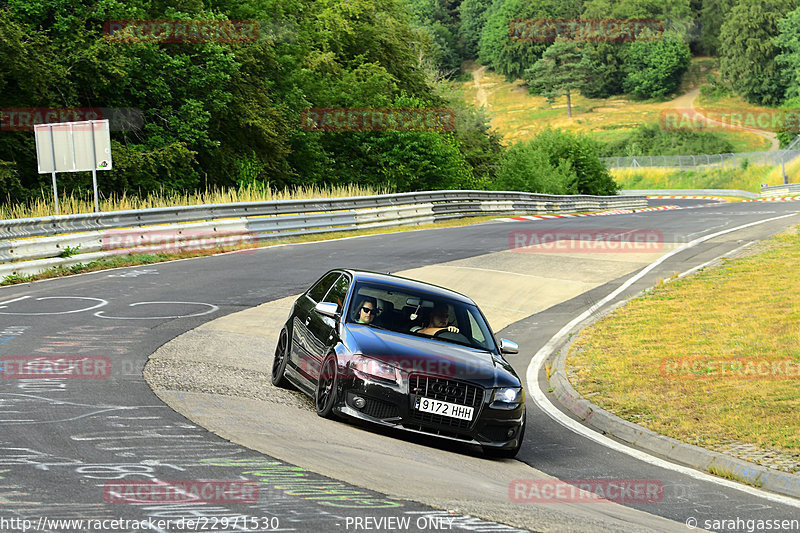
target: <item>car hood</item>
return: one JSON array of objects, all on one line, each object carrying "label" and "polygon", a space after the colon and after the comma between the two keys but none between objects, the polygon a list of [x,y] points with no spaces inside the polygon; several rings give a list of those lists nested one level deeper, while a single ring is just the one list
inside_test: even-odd
[{"label": "car hood", "polygon": [[510,386],[520,386],[520,381],[508,363],[500,358],[488,352],[442,341],[433,340],[357,324],[347,324],[347,344],[352,354],[359,353],[400,368],[410,373],[436,375],[447,378],[475,382],[487,387]]}]

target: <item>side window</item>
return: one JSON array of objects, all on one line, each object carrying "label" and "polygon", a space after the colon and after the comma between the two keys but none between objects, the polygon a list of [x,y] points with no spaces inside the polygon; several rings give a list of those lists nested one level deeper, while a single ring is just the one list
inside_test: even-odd
[{"label": "side window", "polygon": [[483,345],[486,343],[486,338],[483,332],[476,321],[472,313],[468,312],[471,330],[474,339]]},{"label": "side window", "polygon": [[338,311],[341,312],[346,296],[349,285],[349,280],[346,275],[342,274],[336,282],[332,286],[325,297],[323,302],[336,303],[338,307]]},{"label": "side window", "polygon": [[308,292],[308,296],[315,302],[321,302],[323,298],[333,283],[341,276],[341,272],[331,272],[325,276],[313,287]]},{"label": "side window", "polygon": [[490,335],[491,335],[484,321],[477,316],[477,310],[475,309],[468,308],[467,312],[473,341],[484,348],[490,348],[492,343],[489,339]]}]

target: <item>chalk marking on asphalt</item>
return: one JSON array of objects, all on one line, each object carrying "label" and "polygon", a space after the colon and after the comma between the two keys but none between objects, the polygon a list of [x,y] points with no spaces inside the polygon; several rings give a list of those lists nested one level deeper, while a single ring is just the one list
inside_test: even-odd
[{"label": "chalk marking on asphalt", "polygon": [[768,492],[736,482],[714,476],[696,469],[676,464],[617,442],[589,428],[567,416],[556,407],[538,386],[537,376],[543,364],[554,349],[573,328],[588,318],[595,312],[659,265],[671,257],[698,244],[722,235],[750,227],[797,215],[792,213],[735,227],[696,239],[666,254],[630,278],[614,291],[572,320],[554,335],[533,357],[526,371],[526,377],[532,397],[539,408],[554,420],[566,428],[606,447],[633,457],[646,463],[664,469],[671,470],[698,480],[712,483],[744,492],[757,497],[800,509],[800,500],[790,497]]},{"label": "chalk marking on asphalt", "polygon": [[[53,315],[79,313],[80,312],[88,311],[102,307],[108,304],[108,301],[103,299],[90,297],[68,296],[50,296],[46,297],[41,297],[36,299],[36,301],[59,299],[70,299],[93,300],[101,303],[89,307],[70,311],[45,312],[35,313],[0,312],[0,314],[24,316],[32,316]],[[29,297],[25,296],[16,300],[12,300],[4,303],[8,303],[12,301],[16,301]]]},{"label": "chalk marking on asphalt", "polygon": [[124,317],[105,316],[103,311],[98,311],[93,315],[97,317],[106,319],[129,320],[171,319],[194,317],[201,316],[215,312],[219,310],[218,306],[212,304],[199,302],[157,301],[152,301],[150,302],[138,302],[129,304],[129,307],[133,307],[141,305],[145,305],[164,304],[169,305],[173,304],[186,305],[198,305],[207,306],[210,308],[205,311],[192,314],[176,315],[172,316]]},{"label": "chalk marking on asphalt", "polygon": [[23,300],[30,298],[30,296],[23,296],[18,298],[4,301],[5,302],[0,302],[0,309],[8,307],[4,304],[7,304]]}]

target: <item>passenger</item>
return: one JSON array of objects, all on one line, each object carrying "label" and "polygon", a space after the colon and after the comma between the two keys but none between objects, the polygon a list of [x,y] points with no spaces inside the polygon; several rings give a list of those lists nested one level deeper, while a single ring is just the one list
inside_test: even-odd
[{"label": "passenger", "polygon": [[428,325],[422,328],[412,328],[412,331],[426,335],[432,336],[441,330],[445,330],[459,334],[459,330],[456,326],[448,325],[449,314],[447,304],[439,304],[434,307],[430,315]]},{"label": "passenger", "polygon": [[375,298],[370,296],[361,298],[359,305],[357,306],[354,314],[356,323],[370,325],[378,313],[377,302]]}]

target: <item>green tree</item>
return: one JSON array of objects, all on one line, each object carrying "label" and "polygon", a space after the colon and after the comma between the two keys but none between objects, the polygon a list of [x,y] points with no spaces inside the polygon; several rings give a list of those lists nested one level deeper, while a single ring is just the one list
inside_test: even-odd
[{"label": "green tree", "polygon": [[736,0],[703,0],[698,20],[700,31],[700,36],[698,46],[700,53],[705,55],[716,56],[720,55],[721,50],[719,38],[722,25],[736,4]]},{"label": "green tree", "polygon": [[429,73],[429,77],[435,80],[449,77],[460,70],[461,58],[458,41],[458,17],[457,4],[449,0],[410,0],[409,5],[412,12],[413,24],[421,35],[418,54]]},{"label": "green tree", "polygon": [[483,189],[494,175],[504,150],[501,135],[491,128],[488,116],[483,108],[478,109],[459,101],[450,101],[449,105],[456,111],[456,125],[454,133],[461,153],[471,169],[472,178],[468,188],[475,189]]},{"label": "green tree", "polygon": [[783,99],[787,81],[783,79],[781,69],[775,59],[780,51],[772,39],[779,34],[778,21],[798,6],[795,0],[740,0],[723,23],[720,33],[720,70],[724,80],[738,93],[751,103],[770,105],[776,105]]},{"label": "green tree", "polygon": [[[144,0],[56,0],[47,3],[30,0],[0,0],[0,107],[79,107],[132,108],[142,110],[142,126],[123,130],[112,125],[113,170],[102,174],[100,193],[144,194],[161,189],[183,190],[251,183],[281,187],[290,185],[363,182],[402,189],[476,186],[493,174],[501,150],[498,135],[490,131],[485,116],[456,107],[459,118],[454,132],[310,132],[300,127],[300,116],[309,107],[445,107],[447,102],[430,82],[414,42],[426,39],[438,64],[458,63],[457,26],[458,0],[414,0],[417,15],[404,0],[221,0],[173,3]],[[103,23],[115,19],[142,20],[199,20],[252,19],[261,21],[258,41],[245,43],[213,42],[190,43],[114,42],[103,37]],[[49,187],[49,177],[36,174],[34,143],[30,132],[3,132],[0,158],[0,201],[20,201]],[[78,173],[59,176],[59,189],[66,192],[86,190],[90,185],[88,174]],[[451,56],[435,56],[436,47]]]},{"label": "green tree", "polygon": [[481,35],[487,19],[487,11],[492,4],[492,0],[463,0],[458,8],[459,20],[458,35],[462,48],[463,57],[469,59],[474,59],[478,57],[478,52]]},{"label": "green tree", "polygon": [[655,41],[638,41],[631,43],[626,55],[624,67],[626,75],[623,85],[624,89],[639,98],[654,98],[663,97],[676,91],[680,83],[681,77],[688,67],[691,59],[691,53],[687,44],[681,39],[673,35],[666,34],[663,38]]},{"label": "green tree", "polygon": [[624,92],[623,83],[626,74],[624,70],[624,56],[628,46],[622,43],[604,42],[595,42],[593,43],[584,43],[582,49],[590,64],[591,71],[595,74],[590,76],[581,91],[583,95],[589,98],[604,98]]},{"label": "green tree", "polygon": [[781,52],[775,59],[787,88],[786,93],[787,98],[792,99],[800,97],[800,7],[788,13],[786,17],[778,21],[777,25],[779,33],[774,39],[774,44]]},{"label": "green tree", "polygon": [[592,63],[584,52],[580,44],[573,41],[558,40],[549,46],[540,59],[533,66],[525,71],[525,78],[529,85],[530,93],[546,96],[551,103],[556,98],[562,95],[566,95],[568,117],[572,117],[571,96],[573,91],[583,91],[595,76]]},{"label": "green tree", "polygon": [[530,67],[539,59],[549,43],[513,39],[509,36],[510,23],[515,20],[543,18],[576,18],[580,12],[578,0],[571,0],[560,2],[553,0],[496,0],[489,9],[479,44],[479,58],[482,63],[489,66],[510,80],[522,78],[526,69]]}]

